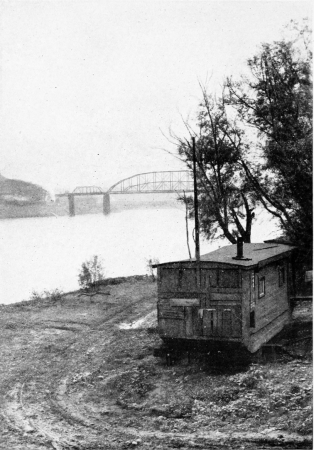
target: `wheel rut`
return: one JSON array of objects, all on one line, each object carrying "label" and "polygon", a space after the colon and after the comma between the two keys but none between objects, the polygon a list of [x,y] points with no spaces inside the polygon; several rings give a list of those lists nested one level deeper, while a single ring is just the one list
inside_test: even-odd
[{"label": "wheel rut", "polygon": [[[237,448],[232,444],[242,442],[249,448],[261,448],[271,441],[273,445],[282,442],[282,447],[300,443],[305,448],[310,448],[311,437],[294,435],[278,431],[260,433],[217,431],[210,428],[191,432],[192,428],[181,428],[179,432],[173,428],[155,429],[150,407],[145,405],[147,397],[138,402],[125,407],[110,394],[110,388],[118,378],[130,373],[134,375],[139,373],[139,367],[144,368],[152,354],[152,349],[143,351],[141,333],[141,320],[150,315],[156,308],[155,304],[143,302],[143,298],[127,301],[128,297],[124,296],[121,300],[123,305],[113,298],[112,306],[105,311],[99,308],[99,318],[94,310],[89,322],[80,321],[82,314],[66,319],[61,316],[46,315],[46,320],[34,323],[33,336],[37,348],[29,352],[27,365],[23,365],[24,358],[22,349],[19,355],[20,361],[5,379],[6,391],[2,390],[0,398],[0,413],[10,429],[20,436],[19,446],[12,447],[13,450],[32,449],[78,450],[131,448],[138,438],[152,449],[159,448],[205,448],[226,445],[222,448]],[[86,373],[90,374],[78,384],[74,380],[75,376]],[[122,348],[116,343],[123,336],[128,345]],[[26,330],[21,339],[26,343],[30,333]],[[130,331],[119,327],[120,324],[129,325]],[[161,386],[162,380],[156,380],[157,387]],[[95,398],[95,391],[100,393],[100,399]],[[138,330],[132,328],[135,324],[139,324]],[[89,317],[88,308],[83,316]],[[133,350],[132,341],[138,347]],[[101,377],[97,371],[101,367]]]}]

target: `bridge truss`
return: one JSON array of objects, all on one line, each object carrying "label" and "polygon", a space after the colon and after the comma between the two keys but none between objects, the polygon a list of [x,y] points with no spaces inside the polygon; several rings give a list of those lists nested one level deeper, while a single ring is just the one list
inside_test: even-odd
[{"label": "bridge truss", "polygon": [[79,186],[74,189],[72,194],[79,195],[97,195],[102,194],[104,193],[102,189],[100,187],[94,186]]},{"label": "bridge truss", "polygon": [[81,196],[102,195],[105,197],[110,197],[110,194],[128,194],[151,193],[160,193],[189,192],[193,192],[193,177],[191,172],[186,170],[179,171],[166,171],[152,172],[137,174],[119,181],[109,188],[106,192],[98,186],[80,186],[75,188],[72,193],[67,192],[60,194],[56,194],[56,197],[69,197],[69,202],[73,202],[74,197]]},{"label": "bridge truss", "polygon": [[128,178],[121,180],[112,186],[107,192],[110,194],[125,194],[148,193],[157,193],[188,192],[193,191],[193,178],[191,172],[184,170],[179,171],[171,171],[151,172],[138,174]]}]

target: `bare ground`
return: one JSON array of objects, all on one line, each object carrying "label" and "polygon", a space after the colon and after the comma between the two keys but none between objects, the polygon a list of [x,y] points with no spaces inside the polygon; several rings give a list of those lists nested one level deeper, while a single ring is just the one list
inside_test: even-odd
[{"label": "bare ground", "polygon": [[277,343],[284,344],[285,351],[268,355],[262,360],[255,360],[248,367],[213,366],[209,355],[194,354],[190,363],[184,354],[169,368],[164,359],[153,357],[153,349],[161,345],[156,329],[156,285],[148,279],[138,280],[131,279],[123,283],[106,287],[97,295],[66,294],[58,301],[35,301],[0,307],[1,351],[0,380],[0,448],[4,450],[79,449],[108,449],[147,448],[153,449],[290,448],[312,448],[312,377],[310,308],[303,305],[299,307],[289,336],[279,336]]}]

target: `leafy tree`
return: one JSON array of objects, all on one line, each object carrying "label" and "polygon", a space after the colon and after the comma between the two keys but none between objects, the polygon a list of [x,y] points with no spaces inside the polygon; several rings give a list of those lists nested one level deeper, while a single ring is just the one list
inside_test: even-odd
[{"label": "leafy tree", "polygon": [[[310,31],[307,25],[300,27],[293,23],[294,37],[287,40],[262,45],[260,51],[252,58],[248,60],[249,75],[237,82],[232,79],[226,80],[222,98],[217,101],[203,90],[203,101],[200,106],[197,123],[200,132],[196,133],[186,122],[190,137],[195,136],[197,152],[197,171],[200,205],[200,220],[201,230],[209,239],[221,234],[234,244],[236,235],[241,235],[245,242],[250,242],[251,229],[254,216],[254,209],[259,202],[269,212],[278,218],[285,236],[301,248],[302,258],[310,264],[312,257],[312,92],[310,38]],[[192,149],[190,141],[175,136],[179,156],[192,170]],[[190,197],[186,200],[193,215],[193,201]],[[236,119],[232,121],[230,111],[231,105],[236,113]]]},{"label": "leafy tree", "polygon": [[[209,239],[216,237],[225,237],[232,243],[236,243],[237,236],[241,236],[245,242],[251,242],[251,231],[255,205],[255,197],[250,185],[247,181],[246,173],[241,163],[241,154],[246,150],[242,143],[242,137],[243,131],[228,119],[224,94],[221,99],[217,100],[203,89],[203,100],[201,104],[197,120],[199,133],[191,132],[190,127],[186,124],[187,128],[196,139],[198,195],[199,205],[199,219],[201,232]],[[179,156],[192,170],[193,158],[192,145],[190,141],[175,137]],[[193,197],[186,197],[180,199],[188,205],[193,217]]]},{"label": "leafy tree", "polygon": [[242,164],[248,178],[256,193],[257,197],[268,211],[279,218],[282,229],[287,237],[300,246],[310,260],[312,251],[312,112],[311,53],[307,44],[303,46],[303,52],[300,51],[300,42],[307,43],[309,31],[305,26],[298,34],[299,38],[292,41],[282,41],[271,44],[263,44],[259,53],[248,61],[250,76],[243,78],[239,83],[229,79],[226,84],[229,91],[229,101],[236,109],[242,122],[254,128],[258,133],[260,153],[263,159],[261,164],[254,166],[242,157]]},{"label": "leafy tree", "polygon": [[79,279],[79,283],[80,287],[84,289],[89,288],[95,285],[95,283],[103,279],[104,279],[104,272],[100,258],[95,254],[91,259],[81,264],[81,270],[78,277]]}]

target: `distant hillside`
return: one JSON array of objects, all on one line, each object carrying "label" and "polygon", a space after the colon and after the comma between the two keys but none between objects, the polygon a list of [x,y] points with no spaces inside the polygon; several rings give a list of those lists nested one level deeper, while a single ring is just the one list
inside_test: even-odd
[{"label": "distant hillside", "polygon": [[47,197],[48,193],[47,191],[38,185],[20,180],[10,179],[4,177],[0,174],[0,203],[9,205],[9,204],[18,206],[19,205],[29,205],[34,204],[45,201]]}]

